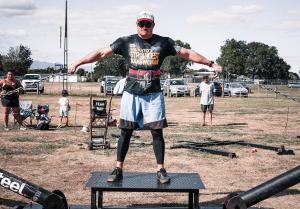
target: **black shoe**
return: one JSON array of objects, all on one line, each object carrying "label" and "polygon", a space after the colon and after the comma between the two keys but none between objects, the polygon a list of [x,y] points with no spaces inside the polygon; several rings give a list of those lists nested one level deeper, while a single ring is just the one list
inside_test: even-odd
[{"label": "black shoe", "polygon": [[123,179],[122,169],[117,167],[116,167],[108,177],[107,180],[107,182],[117,182]]},{"label": "black shoe", "polygon": [[170,178],[167,173],[165,169],[163,168],[161,168],[160,171],[157,172],[157,178],[160,182],[161,183],[163,184],[168,183],[170,182]]}]

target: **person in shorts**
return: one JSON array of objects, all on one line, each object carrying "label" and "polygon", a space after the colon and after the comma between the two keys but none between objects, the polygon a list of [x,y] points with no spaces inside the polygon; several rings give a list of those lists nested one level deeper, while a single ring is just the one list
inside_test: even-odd
[{"label": "person in shorts", "polygon": [[107,47],[96,50],[75,62],[69,68],[69,72],[73,74],[80,65],[97,61],[116,54],[124,57],[126,65],[128,68],[128,74],[121,101],[119,127],[121,130],[121,135],[118,141],[116,166],[113,171],[108,177],[107,182],[116,182],[122,180],[123,176],[123,165],[129,147],[130,139],[134,130],[138,128],[146,128],[150,130],[153,140],[153,147],[157,165],[157,178],[160,183],[166,183],[170,182],[170,178],[167,173],[164,165],[165,149],[165,143],[163,135],[163,130],[167,125],[164,98],[160,84],[161,66],[165,58],[169,56],[177,56],[198,63],[207,65],[213,68],[217,71],[221,72],[222,68],[217,64],[192,50],[178,46],[171,38],[153,34],[153,30],[155,26],[154,16],[150,12],[144,11],[137,16],[136,23],[137,34],[121,37]]},{"label": "person in shorts", "polygon": [[26,130],[26,126],[23,126],[23,122],[20,113],[19,97],[19,93],[23,91],[22,86],[22,85],[19,81],[15,79],[12,71],[8,71],[6,74],[6,78],[2,80],[0,80],[0,93],[1,101],[3,108],[3,121],[4,129],[5,131],[9,131],[8,123],[10,110],[12,110],[14,116],[20,127],[20,130]]},{"label": "person in shorts", "polygon": [[69,126],[69,117],[68,119],[70,107],[68,96],[68,91],[66,90],[62,90],[61,96],[58,102],[60,106],[59,108],[60,122],[58,126],[58,128],[64,127],[63,126],[63,119],[65,119],[65,126]]},{"label": "person in shorts", "polygon": [[214,107],[214,96],[213,94],[214,90],[214,86],[213,82],[209,81],[209,77],[208,76],[204,76],[203,79],[204,80],[200,83],[199,90],[201,96],[200,97],[201,116],[201,126],[205,126],[205,121],[206,113],[208,110],[209,114],[209,124],[212,125],[212,114]]}]

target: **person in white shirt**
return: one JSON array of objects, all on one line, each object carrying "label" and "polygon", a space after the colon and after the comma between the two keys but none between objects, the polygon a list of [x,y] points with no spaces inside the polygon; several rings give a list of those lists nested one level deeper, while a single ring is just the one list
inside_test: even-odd
[{"label": "person in white shirt", "polygon": [[122,95],[124,90],[124,87],[126,82],[126,78],[127,77],[123,78],[117,82],[116,86],[114,87],[113,94],[116,95]]},{"label": "person in white shirt", "polygon": [[205,121],[206,111],[210,111],[209,112],[210,125],[212,125],[212,114],[214,107],[214,96],[213,94],[214,90],[214,86],[213,82],[210,82],[208,76],[204,76],[203,79],[204,80],[200,83],[199,90],[201,96],[200,100],[201,112],[202,119],[201,124],[203,126],[205,126]]},{"label": "person in white shirt", "polygon": [[62,96],[59,100],[58,102],[60,106],[59,110],[60,120],[60,125],[59,123],[58,128],[62,127],[63,118],[65,118],[65,126],[69,126],[69,121],[68,119],[70,107],[68,96],[68,91],[66,90],[62,90]]}]

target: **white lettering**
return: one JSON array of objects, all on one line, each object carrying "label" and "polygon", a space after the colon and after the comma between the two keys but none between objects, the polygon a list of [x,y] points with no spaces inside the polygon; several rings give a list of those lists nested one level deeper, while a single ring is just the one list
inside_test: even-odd
[{"label": "white lettering", "polygon": [[13,192],[18,192],[20,188],[20,185],[16,182],[12,182],[10,186],[10,190],[15,191]]},{"label": "white lettering", "polygon": [[8,178],[3,178],[1,181],[1,185],[6,188],[10,188],[9,187],[11,183],[11,180]]},{"label": "white lettering", "polygon": [[19,192],[18,193],[22,195],[24,194],[22,192],[26,184],[24,183],[23,183],[20,188]]},{"label": "white lettering", "polygon": [[6,188],[9,188],[11,191],[16,192],[22,195],[25,195],[22,193],[24,188],[26,185],[27,184],[23,183],[21,185],[17,182],[11,181],[12,180],[6,177],[4,177],[3,173],[0,173],[0,185]]}]

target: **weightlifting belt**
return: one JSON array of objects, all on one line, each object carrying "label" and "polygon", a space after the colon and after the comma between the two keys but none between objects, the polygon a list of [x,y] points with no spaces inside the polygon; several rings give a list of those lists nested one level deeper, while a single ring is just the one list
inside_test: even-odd
[{"label": "weightlifting belt", "polygon": [[159,70],[145,70],[135,69],[129,68],[129,76],[135,78],[145,80],[143,79],[148,80],[152,80],[159,77],[161,73],[162,72],[158,69]]}]

